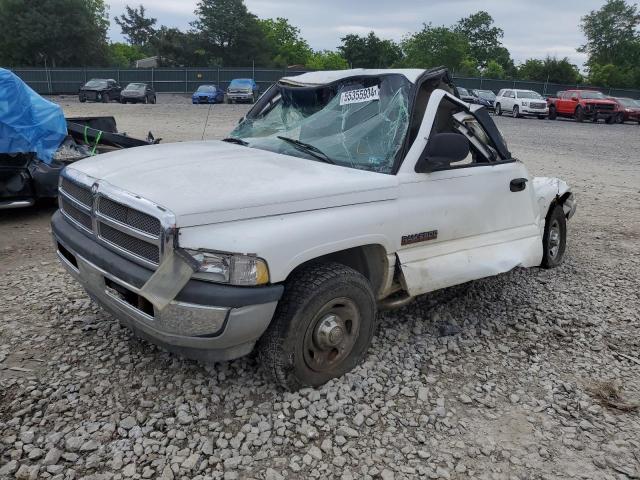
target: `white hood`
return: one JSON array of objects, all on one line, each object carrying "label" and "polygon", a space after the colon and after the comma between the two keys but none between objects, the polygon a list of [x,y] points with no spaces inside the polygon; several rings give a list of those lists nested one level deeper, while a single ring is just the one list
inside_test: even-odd
[{"label": "white hood", "polygon": [[397,180],[396,176],[364,171],[217,141],[166,144],[133,148],[97,156],[77,162],[70,167],[126,191],[136,194],[170,210],[176,215],[178,227],[191,226],[252,218],[392,199],[397,197]]}]

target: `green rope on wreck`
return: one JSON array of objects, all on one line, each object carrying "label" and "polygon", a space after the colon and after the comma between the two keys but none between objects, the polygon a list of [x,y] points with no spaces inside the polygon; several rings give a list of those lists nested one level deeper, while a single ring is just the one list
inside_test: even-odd
[{"label": "green rope on wreck", "polygon": [[94,155],[95,155],[96,150],[100,140],[103,132],[100,129],[97,134],[95,144],[91,152],[92,157]]}]

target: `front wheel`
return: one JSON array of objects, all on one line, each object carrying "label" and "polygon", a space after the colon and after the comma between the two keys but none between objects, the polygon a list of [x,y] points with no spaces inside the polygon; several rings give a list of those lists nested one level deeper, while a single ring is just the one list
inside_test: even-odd
[{"label": "front wheel", "polygon": [[512,114],[514,118],[520,118],[519,108],[518,105],[516,105],[513,107],[513,111]]},{"label": "front wheel", "polygon": [[566,218],[563,209],[561,205],[555,205],[549,212],[546,219],[545,228],[543,238],[543,258],[541,266],[544,268],[554,268],[558,266],[562,263],[565,254],[567,233]]},{"label": "front wheel", "polygon": [[624,123],[624,116],[622,113],[618,113],[615,118],[615,123],[620,124]]},{"label": "front wheel", "polygon": [[549,108],[549,113],[548,118],[551,120],[556,120],[557,116],[557,112],[555,108],[553,106]]},{"label": "front wheel", "polygon": [[105,103],[109,103],[110,101],[110,99],[109,94],[105,93],[102,97],[102,102]]},{"label": "front wheel", "polygon": [[284,388],[295,390],[308,386],[319,386],[350,371],[363,359],[374,335],[376,319],[376,301],[369,281],[357,271],[338,263],[312,264],[292,274],[285,284],[285,293],[278,305],[272,321],[259,343],[259,354],[260,362],[274,380]]},{"label": "front wheel", "polygon": [[495,107],[495,111],[496,115],[501,116],[502,114],[502,109],[500,103],[497,103]]},{"label": "front wheel", "polygon": [[[578,106],[575,111],[574,116],[576,121],[579,122],[583,122],[584,118],[584,112],[581,106]],[[596,120],[597,122],[597,118],[595,115],[594,117]]]}]

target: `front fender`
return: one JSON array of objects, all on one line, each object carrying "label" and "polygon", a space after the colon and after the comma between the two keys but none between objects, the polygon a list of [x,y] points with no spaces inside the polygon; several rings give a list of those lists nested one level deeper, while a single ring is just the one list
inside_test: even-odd
[{"label": "front fender", "polygon": [[[575,198],[570,188],[566,182],[560,179],[551,177],[535,177],[533,180],[533,187],[540,214],[540,218],[545,219],[551,205],[555,203],[562,205],[567,219],[571,218],[575,212],[576,206]],[[542,225],[544,229],[544,222]]]},{"label": "front fender", "polygon": [[393,220],[397,215],[395,204],[391,201],[384,201],[302,212],[207,225],[179,228],[179,247],[191,249],[204,248],[218,251],[236,253],[254,253],[267,261],[272,284],[284,281],[295,268],[308,261],[331,253],[365,245],[381,245],[386,253],[394,252],[396,247],[392,239],[395,231]]}]

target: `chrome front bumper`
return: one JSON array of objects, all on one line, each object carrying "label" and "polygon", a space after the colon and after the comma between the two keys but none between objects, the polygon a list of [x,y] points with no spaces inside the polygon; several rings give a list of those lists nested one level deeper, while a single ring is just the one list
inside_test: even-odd
[{"label": "chrome front bumper", "polygon": [[63,266],[84,288],[92,299],[140,336],[166,349],[193,359],[209,362],[229,360],[248,354],[269,324],[277,305],[277,301],[235,308],[204,305],[172,300],[167,307],[159,311],[140,295],[140,289],[120,279],[84,258],[73,250],[71,246],[65,244],[54,234],[57,255]]}]

